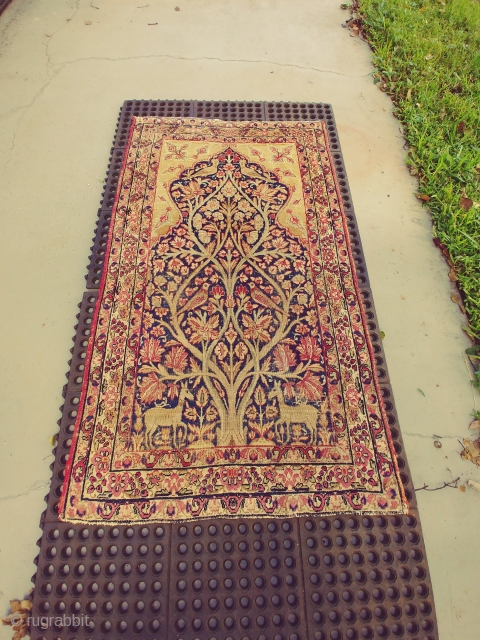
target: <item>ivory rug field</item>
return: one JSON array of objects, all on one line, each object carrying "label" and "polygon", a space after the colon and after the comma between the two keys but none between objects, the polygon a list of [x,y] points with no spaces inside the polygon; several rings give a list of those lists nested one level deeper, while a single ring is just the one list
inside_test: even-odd
[{"label": "ivory rug field", "polygon": [[323,122],[230,122],[137,117],[133,122],[113,213],[104,271],[88,350],[83,390],[61,504],[63,521],[127,523],[177,521],[230,516],[248,517],[351,513],[403,513],[407,510],[379,388],[333,164]]}]

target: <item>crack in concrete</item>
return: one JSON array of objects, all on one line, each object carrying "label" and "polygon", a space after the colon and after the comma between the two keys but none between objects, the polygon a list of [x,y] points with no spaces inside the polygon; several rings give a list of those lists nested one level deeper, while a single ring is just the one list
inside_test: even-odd
[{"label": "crack in concrete", "polygon": [[332,70],[288,63],[283,63],[275,61],[256,59],[232,59],[209,56],[191,57],[167,54],[149,54],[151,55],[129,56],[112,58],[105,56],[95,56],[83,58],[78,58],[73,60],[56,63],[52,66],[61,65],[62,67],[79,62],[93,60],[102,60],[115,62],[120,61],[155,58],[162,58],[186,61],[212,61],[224,63],[240,63],[263,64],[285,68],[293,68],[321,73],[336,75],[341,77],[358,78],[368,77],[371,72],[365,74],[355,75]]},{"label": "crack in concrete", "polygon": [[25,116],[36,101],[44,92],[48,87],[52,81],[58,74],[62,70],[63,66],[56,70],[53,67],[58,66],[52,63],[49,51],[49,47],[51,43],[53,36],[66,27],[71,20],[73,19],[80,9],[80,0],[75,0],[75,9],[69,18],[66,19],[66,22],[53,32],[44,44],[46,61],[46,68],[48,79],[35,95],[29,103],[16,108],[0,116],[0,120],[15,114],[20,110],[24,109],[23,113],[19,119],[14,132],[11,145],[9,151],[9,156],[6,162],[6,167],[10,163],[13,150],[15,148],[16,138],[18,132],[22,121]]},{"label": "crack in concrete", "polygon": [[455,439],[462,438],[465,436],[449,435],[444,435],[432,434],[430,435],[410,432],[402,431],[402,435],[405,436],[411,436],[430,439],[432,440],[437,438],[442,439]]},{"label": "crack in concrete", "polygon": [[95,56],[80,58],[62,62],[52,62],[50,48],[54,36],[67,26],[73,19],[80,9],[80,0],[75,0],[75,8],[73,12],[59,28],[52,32],[44,44],[46,61],[46,68],[48,79],[35,94],[29,103],[19,106],[5,113],[0,115],[0,120],[10,117],[19,111],[23,110],[15,129],[9,151],[9,155],[6,165],[10,163],[13,151],[15,147],[17,135],[24,117],[35,103],[44,93],[51,83],[66,66],[93,60],[116,62],[122,62],[132,60],[159,59],[165,59],[195,62],[203,61],[225,63],[261,64],[288,69],[296,69],[323,74],[329,74],[341,77],[356,78],[364,78],[371,74],[354,75],[333,70],[288,63],[266,60],[232,59],[209,56],[191,57],[167,54],[157,54],[119,57]]},{"label": "crack in concrete", "polygon": [[371,74],[353,75],[331,70],[266,60],[232,59],[225,59],[217,57],[207,57],[209,56],[195,57],[178,56],[167,54],[156,54],[137,56],[130,56],[113,58],[104,56],[95,56],[75,59],[68,61],[52,63],[48,49],[53,36],[64,27],[62,26],[51,36],[46,44],[47,70],[58,67],[53,74],[35,95],[33,99],[28,103],[17,107],[1,115],[0,120],[9,117],[22,109],[29,109],[37,99],[41,95],[51,82],[65,66],[92,60],[117,62],[155,58],[156,59],[160,58],[187,61],[211,61],[223,63],[239,63],[262,64],[284,68],[295,68],[307,71],[312,71],[318,73],[336,75],[341,77],[358,78],[364,78]]},{"label": "crack in concrete", "polygon": [[13,495],[8,495],[0,498],[0,502],[3,501],[14,499],[25,496],[34,491],[37,491],[43,488],[44,489],[48,490],[49,483],[44,481],[38,480],[30,486],[24,492]]}]

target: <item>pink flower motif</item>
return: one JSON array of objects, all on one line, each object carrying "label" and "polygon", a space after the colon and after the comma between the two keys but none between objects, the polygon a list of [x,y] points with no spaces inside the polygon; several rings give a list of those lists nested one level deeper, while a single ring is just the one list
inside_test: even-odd
[{"label": "pink flower motif", "polygon": [[342,298],[342,294],[340,290],[337,288],[333,287],[329,289],[328,295],[329,299],[334,300],[332,301],[339,302]]},{"label": "pink flower motif", "polygon": [[120,395],[115,387],[107,387],[104,397],[105,406],[108,410],[114,408],[119,399]]},{"label": "pink flower motif", "polygon": [[214,351],[216,356],[221,360],[222,360],[226,357],[228,353],[228,349],[225,343],[221,342],[216,345],[216,346]]},{"label": "pink flower motif", "polygon": [[354,465],[364,467],[368,461],[372,458],[372,454],[362,445],[359,443],[354,443],[352,447],[354,456]]},{"label": "pink flower motif", "polygon": [[113,497],[118,497],[128,488],[129,480],[129,473],[114,473],[110,475],[108,485],[109,490],[112,492]]},{"label": "pink flower motif", "polygon": [[352,342],[349,337],[345,334],[338,333],[336,339],[338,350],[342,355],[346,355],[349,353],[352,346]]},{"label": "pink flower motif", "polygon": [[248,288],[247,287],[243,285],[239,285],[236,289],[235,292],[238,297],[242,298],[246,296],[249,292]]},{"label": "pink flower motif", "polygon": [[358,391],[355,388],[351,387],[346,391],[345,395],[346,399],[351,403],[356,405],[358,403],[359,395]]},{"label": "pink flower motif", "polygon": [[355,477],[354,471],[352,467],[335,467],[335,475],[338,482],[345,488],[349,488]]},{"label": "pink flower motif", "polygon": [[230,488],[234,487],[235,488],[242,484],[244,477],[244,472],[242,468],[238,467],[227,467],[222,469],[222,480],[225,486],[227,486]]},{"label": "pink flower motif", "polygon": [[125,304],[129,301],[131,297],[131,293],[126,289],[122,289],[117,295],[117,302],[121,304]]},{"label": "pink flower motif", "polygon": [[92,462],[94,464],[96,471],[102,473],[106,472],[109,468],[110,454],[110,450],[106,448],[102,448],[97,451],[93,457]]},{"label": "pink flower motif", "polygon": [[173,473],[165,478],[165,483],[168,488],[172,494],[176,494],[182,486],[182,479],[177,473]]},{"label": "pink flower motif", "polygon": [[279,482],[280,482],[285,486],[287,490],[291,490],[300,482],[301,478],[300,473],[293,471],[291,467],[287,467],[282,473],[277,474],[277,478]]},{"label": "pink flower motif", "polygon": [[216,285],[212,288],[211,293],[215,299],[219,299],[225,295],[225,291],[221,286],[217,285]]},{"label": "pink flower motif", "polygon": [[162,478],[162,477],[158,472],[154,472],[149,476],[149,480],[152,485],[155,486],[159,484],[161,482]]}]

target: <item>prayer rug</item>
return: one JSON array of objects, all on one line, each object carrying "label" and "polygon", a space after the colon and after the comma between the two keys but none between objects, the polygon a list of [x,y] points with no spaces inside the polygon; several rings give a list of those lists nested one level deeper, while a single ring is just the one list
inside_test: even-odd
[{"label": "prayer rug", "polygon": [[83,388],[60,508],[60,518],[68,522],[125,523],[182,521],[208,518],[348,514],[407,513],[407,508],[377,377],[333,162],[323,122],[251,122],[137,117],[133,120],[113,212],[99,297],[88,347]]}]

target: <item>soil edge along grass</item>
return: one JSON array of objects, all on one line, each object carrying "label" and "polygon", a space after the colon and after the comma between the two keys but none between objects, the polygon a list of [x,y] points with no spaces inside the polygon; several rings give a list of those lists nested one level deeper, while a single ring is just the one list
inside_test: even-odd
[{"label": "soil edge along grass", "polygon": [[373,76],[380,89],[390,95],[394,104],[394,113],[403,125],[403,133],[409,148],[406,162],[412,175],[419,178],[418,196],[432,215],[434,241],[450,264],[450,280],[458,285],[462,298],[451,296],[467,314],[470,327],[463,327],[477,344],[467,351],[476,371],[474,385],[480,390],[480,230],[480,0],[355,0],[353,5],[341,5],[353,15],[348,23],[354,34],[361,33],[373,50],[373,60],[377,70]]}]

